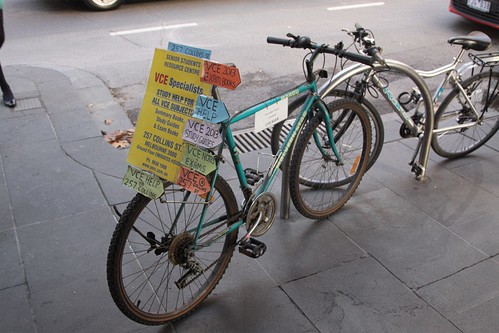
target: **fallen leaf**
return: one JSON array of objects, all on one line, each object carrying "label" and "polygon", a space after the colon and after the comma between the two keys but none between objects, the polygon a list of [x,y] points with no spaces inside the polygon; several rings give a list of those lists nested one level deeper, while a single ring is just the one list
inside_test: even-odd
[{"label": "fallen leaf", "polygon": [[129,129],[125,131],[121,130],[116,130],[112,132],[100,131],[103,135],[104,140],[109,143],[114,147],[120,149],[128,148],[132,141],[135,130],[133,129]]}]

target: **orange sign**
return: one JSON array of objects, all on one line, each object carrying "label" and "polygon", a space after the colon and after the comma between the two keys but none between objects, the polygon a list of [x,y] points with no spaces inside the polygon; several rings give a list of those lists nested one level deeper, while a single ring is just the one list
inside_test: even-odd
[{"label": "orange sign", "polygon": [[210,190],[210,184],[207,178],[203,175],[195,171],[185,167],[181,167],[178,176],[176,183],[187,190],[195,194],[200,195],[207,194]]},{"label": "orange sign", "polygon": [[201,78],[201,81],[232,90],[234,90],[241,82],[241,80],[238,68],[206,60],[204,62]]}]

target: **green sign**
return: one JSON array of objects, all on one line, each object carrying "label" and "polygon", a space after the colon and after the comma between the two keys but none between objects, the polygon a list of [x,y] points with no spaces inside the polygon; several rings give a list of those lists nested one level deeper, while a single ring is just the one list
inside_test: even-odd
[{"label": "green sign", "polygon": [[133,167],[129,165],[126,173],[123,179],[123,184],[128,187],[152,199],[157,199],[163,194],[164,190],[163,183],[161,179],[154,175]]},{"label": "green sign", "polygon": [[191,169],[195,170],[204,175],[207,175],[216,169],[216,162],[213,154],[209,151],[203,150],[196,147],[188,143],[185,143],[185,148],[183,158],[181,164]]}]

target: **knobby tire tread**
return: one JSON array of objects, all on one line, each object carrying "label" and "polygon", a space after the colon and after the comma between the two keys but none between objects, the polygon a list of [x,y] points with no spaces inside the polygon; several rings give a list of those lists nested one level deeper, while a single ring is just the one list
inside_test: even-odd
[{"label": "knobby tire tread", "polygon": [[[355,101],[348,99],[341,99],[328,104],[330,114],[334,115],[335,112],[342,112],[346,109],[354,111],[359,118],[362,128],[362,151],[360,159],[354,175],[347,178],[347,182],[342,180],[325,185],[323,188],[333,191],[335,187],[348,184],[348,191],[331,207],[321,210],[315,210],[307,206],[302,197],[299,185],[303,185],[303,180],[300,174],[301,165],[305,151],[307,148],[314,132],[323,121],[323,117],[321,113],[317,113],[307,124],[304,130],[300,135],[292,155],[290,167],[290,196],[297,210],[304,216],[313,219],[324,219],[329,217],[341,208],[350,198],[357,188],[366,170],[371,141],[371,131],[369,119],[362,105]],[[314,186],[307,184],[308,188],[318,188],[318,185]]]},{"label": "knobby tire tread", "polygon": [[[209,284],[209,288],[202,291],[204,295],[195,301],[186,311],[182,311],[179,315],[172,318],[160,319],[153,319],[140,316],[137,312],[130,308],[129,305],[121,291],[121,281],[119,281],[120,269],[117,265],[120,261],[121,253],[122,249],[121,242],[127,242],[122,238],[127,238],[131,227],[129,224],[136,220],[135,216],[139,217],[141,212],[151,200],[139,193],[132,200],[124,211],[117,224],[110,243],[107,260],[107,275],[108,287],[115,303],[120,310],[129,318],[139,323],[146,325],[162,325],[176,321],[187,316],[197,309],[215,288],[223,276],[232,258],[237,240],[237,230],[226,236],[226,243],[230,236],[230,243],[225,245],[226,257],[223,264],[213,278]],[[215,186],[225,204],[227,212],[231,216],[236,216],[238,209],[237,201],[232,190],[226,181],[219,175],[217,178]]]}]

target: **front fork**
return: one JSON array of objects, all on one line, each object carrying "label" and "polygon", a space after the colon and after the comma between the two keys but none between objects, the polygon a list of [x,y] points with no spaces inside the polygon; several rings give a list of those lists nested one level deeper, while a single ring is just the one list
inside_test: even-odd
[{"label": "front fork", "polygon": [[[331,116],[328,109],[326,104],[322,99],[318,99],[314,107],[319,109],[323,117],[325,124],[326,132],[328,139],[329,144],[336,158],[337,165],[342,165],[343,163],[340,155],[338,150],[336,146],[334,135],[331,124]],[[328,156],[328,154],[325,150],[323,145],[322,145],[320,136],[316,130],[313,134],[314,140],[318,148],[323,156],[324,157]]]}]

